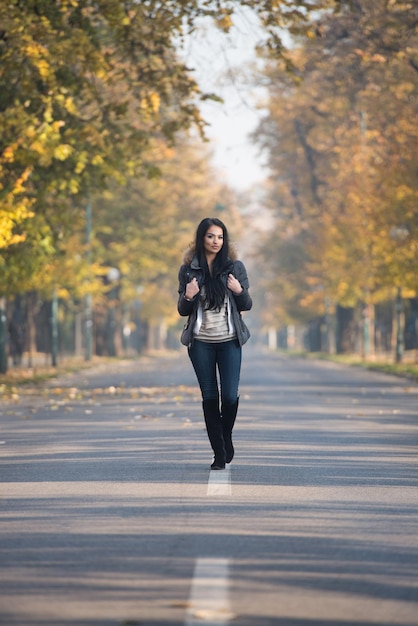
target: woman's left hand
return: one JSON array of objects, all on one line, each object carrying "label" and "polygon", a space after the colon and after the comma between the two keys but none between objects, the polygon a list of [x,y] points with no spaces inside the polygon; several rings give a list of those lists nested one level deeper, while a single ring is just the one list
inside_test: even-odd
[{"label": "woman's left hand", "polygon": [[227,283],[227,287],[236,295],[240,295],[243,291],[243,289],[239,281],[231,274],[228,275]]}]

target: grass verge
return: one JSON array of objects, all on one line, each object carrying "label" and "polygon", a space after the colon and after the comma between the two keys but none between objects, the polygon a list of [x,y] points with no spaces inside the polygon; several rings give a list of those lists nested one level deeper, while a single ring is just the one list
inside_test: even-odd
[{"label": "grass verge", "polygon": [[315,352],[310,352],[283,350],[282,353],[291,356],[296,356],[309,359],[317,359],[329,361],[380,372],[406,378],[418,382],[418,363],[407,362],[399,363],[391,363],[375,358],[373,361],[364,359],[358,355],[348,354],[339,355]]}]

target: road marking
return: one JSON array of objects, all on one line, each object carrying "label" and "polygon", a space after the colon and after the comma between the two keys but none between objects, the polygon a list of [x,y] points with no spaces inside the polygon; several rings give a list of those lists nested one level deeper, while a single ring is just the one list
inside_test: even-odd
[{"label": "road marking", "polygon": [[207,491],[207,496],[218,495],[232,495],[231,480],[231,475],[230,466],[226,464],[225,470],[211,470],[209,476]]},{"label": "road marking", "polygon": [[229,560],[222,558],[198,558],[195,564],[195,568],[185,621],[185,626],[196,626],[203,624],[207,624],[219,626],[227,626],[235,616],[230,609],[228,589],[229,577]]}]

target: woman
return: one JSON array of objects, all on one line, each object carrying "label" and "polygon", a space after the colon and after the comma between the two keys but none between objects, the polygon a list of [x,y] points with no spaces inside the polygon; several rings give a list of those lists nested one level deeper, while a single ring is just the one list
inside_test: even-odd
[{"label": "woman", "polygon": [[[227,230],[222,221],[216,218],[204,218],[198,226],[194,243],[187,252],[179,273],[179,290],[178,313],[189,318],[182,335],[182,343],[188,346],[188,353],[196,374],[201,391],[204,417],[209,440],[215,457],[210,469],[216,470],[225,469],[225,463],[230,463],[234,455],[232,436],[239,401],[238,392],[241,364],[241,347],[248,339],[250,334],[239,312],[252,309],[252,301],[248,292],[249,284],[245,267],[241,261],[235,259],[234,251],[230,249]],[[220,404],[217,371],[220,379]]]}]

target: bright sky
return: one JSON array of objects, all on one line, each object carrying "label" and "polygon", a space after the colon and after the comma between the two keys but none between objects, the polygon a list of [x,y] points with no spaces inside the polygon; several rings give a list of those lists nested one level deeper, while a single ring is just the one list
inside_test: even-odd
[{"label": "bright sky", "polygon": [[187,64],[196,69],[196,78],[204,91],[214,92],[224,99],[224,104],[205,101],[201,107],[204,119],[211,125],[207,128],[207,135],[212,141],[212,148],[214,152],[214,164],[223,176],[226,182],[239,191],[248,189],[265,178],[266,170],[263,166],[263,159],[258,150],[250,141],[248,136],[256,127],[261,114],[256,105],[262,100],[263,91],[249,84],[250,69],[256,61],[254,46],[262,38],[255,19],[250,13],[242,11],[236,24],[229,34],[222,33],[214,26],[207,22],[189,38],[183,52]]}]

